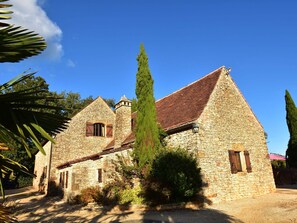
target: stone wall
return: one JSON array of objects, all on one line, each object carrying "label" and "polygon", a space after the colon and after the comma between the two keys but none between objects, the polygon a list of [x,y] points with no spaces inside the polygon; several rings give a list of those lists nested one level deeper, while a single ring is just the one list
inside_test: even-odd
[{"label": "stone wall", "polygon": [[[199,125],[199,142],[197,150],[198,161],[204,175],[204,179],[208,186],[205,190],[205,195],[212,197],[213,202],[224,200],[231,200],[260,195],[274,191],[275,187],[263,128],[255,116],[247,103],[235,85],[229,74],[226,73],[221,75],[217,85],[211,97],[207,106],[198,121]],[[228,150],[245,151],[249,151],[252,170],[251,174],[247,172],[244,158],[241,154],[241,162],[243,167],[243,171],[236,174],[232,174],[229,158]]]},{"label": "stone wall", "polygon": [[52,144],[49,140],[43,147],[45,151],[46,155],[42,154],[40,151],[36,154],[35,159],[34,173],[36,176],[36,178],[33,178],[33,185],[34,189],[38,190],[43,189],[45,193],[47,190],[48,180],[50,168],[50,162],[51,146]]},{"label": "stone wall", "polygon": [[123,96],[120,101],[116,104],[116,118],[115,135],[114,140],[115,138],[114,148],[122,147],[121,146],[121,144],[124,140],[131,132],[131,101],[130,101],[125,97]]},{"label": "stone wall", "polygon": [[103,100],[103,99],[99,97],[89,105],[72,118],[67,129],[63,132],[57,135],[55,139],[56,143],[53,147],[52,156],[52,162],[51,175],[52,179],[58,183],[59,174],[56,167],[61,164],[73,160],[96,153],[101,152],[104,147],[113,139],[105,136],[86,136],[86,122],[97,123],[103,123],[105,126],[109,124],[113,124],[113,130],[114,132],[115,120],[115,114],[108,106]]},{"label": "stone wall", "polygon": [[[129,155],[131,151],[130,149],[124,151],[112,153],[104,156],[99,159],[93,160],[88,160],[77,163],[65,168],[58,170],[58,181],[60,181],[60,173],[66,175],[66,171],[68,176],[68,180],[67,187],[66,186],[59,183],[65,194],[64,198],[78,194],[84,189],[88,187],[95,186],[103,187],[110,182],[117,179],[117,174],[114,170],[115,166],[114,163],[118,161],[118,157],[122,157],[128,161],[129,163],[130,157]],[[98,169],[102,169],[102,182],[98,182]]]},{"label": "stone wall", "polygon": [[64,188],[64,191],[67,193],[73,192],[76,193],[80,192],[83,189],[92,186],[103,186],[101,185],[103,184],[98,182],[98,169],[102,168],[102,159],[97,159],[99,160],[89,160],[82,162],[81,162],[74,164],[70,167],[62,169],[58,172],[69,171],[69,184],[68,188]]},{"label": "stone wall", "polygon": [[173,148],[180,148],[188,150],[191,153],[196,153],[197,149],[197,146],[199,142],[199,136],[197,133],[193,133],[193,131],[192,129],[188,129],[190,130],[183,131],[169,135],[165,138],[165,141],[168,147]]}]

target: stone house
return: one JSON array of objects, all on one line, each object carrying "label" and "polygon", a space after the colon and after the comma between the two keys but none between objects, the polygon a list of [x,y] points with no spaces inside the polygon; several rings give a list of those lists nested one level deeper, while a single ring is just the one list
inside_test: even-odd
[{"label": "stone house", "polygon": [[[221,67],[196,81],[157,101],[156,100],[157,119],[161,126],[169,135],[165,138],[169,147],[180,147],[187,150],[196,156],[203,176],[203,181],[208,185],[204,190],[204,194],[214,202],[226,201],[266,194],[275,190],[275,185],[263,128],[231,77],[226,67]],[[135,113],[131,114],[131,102],[124,96],[116,105],[115,111],[111,110],[100,97],[72,118],[67,129],[55,137],[56,144],[52,145],[49,141],[45,146],[47,152],[47,156],[36,155],[35,171],[37,177],[34,181],[34,187],[38,185],[43,172],[46,171],[45,185],[50,181],[54,181],[63,188],[66,193],[76,193],[86,187],[94,185],[104,186],[110,179],[110,166],[117,154],[127,155],[132,148],[134,137],[132,130],[135,119]]]}]

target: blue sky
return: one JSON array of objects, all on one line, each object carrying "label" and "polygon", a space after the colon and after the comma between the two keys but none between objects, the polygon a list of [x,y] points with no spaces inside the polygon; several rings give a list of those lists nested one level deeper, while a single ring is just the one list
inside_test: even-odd
[{"label": "blue sky", "polygon": [[45,37],[48,43],[48,48],[42,55],[28,59],[18,64],[6,63],[1,65],[2,82],[30,68],[35,71],[50,84],[50,90],[60,92],[64,90],[78,92],[84,97],[91,96],[100,96],[117,100],[123,95],[131,98],[135,97],[135,79],[137,68],[136,57],[139,51],[139,47],[142,42],[149,57],[150,68],[155,82],[155,98],[159,99],[192,82],[223,65],[232,68],[231,75],[268,134],[268,147],[270,152],[284,154],[289,137],[285,117],[285,103],[284,99],[285,89],[289,90],[297,103],[297,1],[291,0],[278,1],[234,0],[152,0],[148,1],[140,0],[99,0],[95,1],[45,0],[40,1],[32,0],[12,1],[14,13],[13,22],[36,31]]}]

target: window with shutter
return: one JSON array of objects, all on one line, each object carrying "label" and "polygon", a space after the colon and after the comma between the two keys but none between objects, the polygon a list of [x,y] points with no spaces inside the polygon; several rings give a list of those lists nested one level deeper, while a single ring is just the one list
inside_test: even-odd
[{"label": "window with shutter", "polygon": [[[234,174],[238,173],[239,172],[248,172],[248,173],[252,172],[251,162],[250,161],[249,152],[247,151],[242,151],[244,152],[239,151],[229,150],[229,157],[231,169],[231,173]],[[244,161],[245,160],[245,165],[242,165],[242,161],[243,163]],[[245,167],[247,168],[243,170],[243,167]],[[243,155],[244,157],[245,159],[243,159]]]},{"label": "window with shutter", "polygon": [[113,137],[113,125],[109,124],[108,126],[107,124],[106,132],[106,136],[109,137]]},{"label": "window with shutter", "polygon": [[252,172],[252,169],[250,159],[249,152],[248,151],[244,151],[244,153],[246,164],[247,171],[248,173]]},{"label": "window with shutter", "polygon": [[86,125],[86,136],[93,136],[94,132],[93,134],[94,126],[93,128],[93,123],[87,122]]}]

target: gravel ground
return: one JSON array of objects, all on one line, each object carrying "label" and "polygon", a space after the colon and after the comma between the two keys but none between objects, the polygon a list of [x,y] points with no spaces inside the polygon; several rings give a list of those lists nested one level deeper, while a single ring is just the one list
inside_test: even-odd
[{"label": "gravel ground", "polygon": [[165,223],[169,222],[178,223],[211,223],[222,222],[267,223],[271,222],[280,223],[297,223],[297,189],[291,188],[278,188],[275,193],[268,194],[262,196],[217,204],[212,205],[200,210],[188,208],[189,209],[179,209],[155,211],[151,210],[142,210],[137,208],[126,210],[119,210],[118,208],[108,209],[103,209],[95,205],[84,206],[80,205],[69,205],[64,203],[56,198],[48,198],[34,192],[30,189],[14,191],[9,192],[7,205],[13,207],[14,214],[20,222],[46,222],[50,223],[77,222],[114,222],[137,223]]}]

